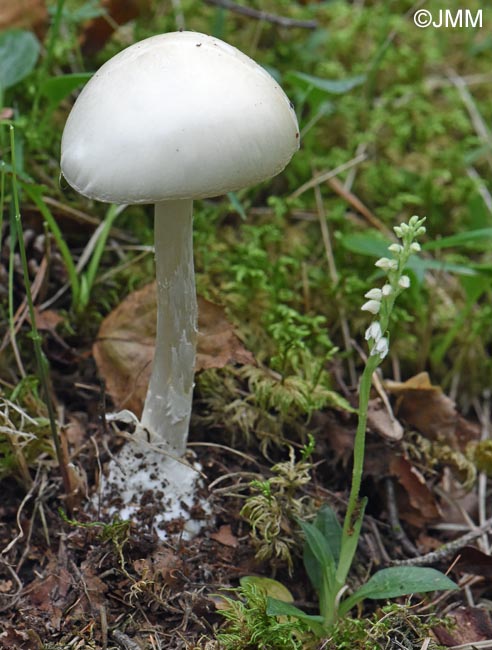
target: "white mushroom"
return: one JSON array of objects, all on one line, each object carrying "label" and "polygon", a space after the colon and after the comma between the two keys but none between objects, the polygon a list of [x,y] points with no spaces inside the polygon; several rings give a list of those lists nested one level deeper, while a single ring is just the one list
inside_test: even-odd
[{"label": "white mushroom", "polygon": [[186,447],[193,391],[197,312],[192,251],[192,199],[219,195],[258,183],[279,173],[287,164],[299,146],[299,130],[293,107],[281,88],[265,70],[241,52],[216,38],[194,32],[177,32],[152,37],[127,48],[103,65],[81,92],[68,118],[62,138],[61,169],[69,184],[83,195],[96,200],[122,204],[155,203],[155,248],[158,301],[156,348],[151,378],[141,423],[149,430],[154,441],[167,444],[170,451],[182,456]]}]

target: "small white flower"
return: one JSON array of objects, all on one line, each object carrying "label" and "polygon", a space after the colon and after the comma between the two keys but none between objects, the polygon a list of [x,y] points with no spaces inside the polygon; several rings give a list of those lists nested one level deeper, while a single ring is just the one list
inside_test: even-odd
[{"label": "small white flower", "polygon": [[386,271],[395,270],[397,270],[398,266],[397,260],[393,260],[386,257],[381,257],[375,264],[375,266],[381,268]]},{"label": "small white flower", "polygon": [[380,301],[382,297],[382,290],[377,288],[374,288],[370,290],[363,296],[369,299]]},{"label": "small white flower", "polygon": [[375,315],[379,312],[381,305],[380,301],[374,300],[369,300],[362,306],[361,310],[366,311],[368,311]]},{"label": "small white flower", "polygon": [[395,226],[393,229],[398,238],[402,238],[404,233],[403,232],[400,226]]},{"label": "small white flower", "polygon": [[418,236],[422,235],[426,233],[426,228],[423,226],[422,226],[418,228],[415,234]]},{"label": "small white flower", "polygon": [[419,224],[423,222],[424,221],[421,221],[418,215],[413,215],[410,219],[408,223],[409,226],[413,228],[417,227]]},{"label": "small white flower", "polygon": [[385,297],[389,296],[393,291],[393,289],[391,285],[387,283],[388,284],[383,285],[382,290],[382,295]]},{"label": "small white flower", "polygon": [[395,243],[388,246],[388,250],[395,253],[401,253],[403,249],[403,247],[401,244]]},{"label": "small white flower", "polygon": [[403,222],[404,223],[400,224],[400,228],[403,234],[407,234],[410,229],[410,227],[408,224]]},{"label": "small white flower", "polygon": [[402,275],[398,281],[398,283],[401,288],[406,289],[410,287],[410,278],[406,275]]},{"label": "small white flower", "polygon": [[374,345],[371,351],[371,356],[379,355],[381,359],[384,359],[387,355],[389,351],[389,343],[387,337],[381,337]]},{"label": "small white flower", "polygon": [[417,242],[413,242],[410,246],[410,250],[415,253],[416,253],[421,251],[421,247],[419,243]]},{"label": "small white flower", "polygon": [[365,340],[368,341],[372,339],[375,342],[379,341],[382,337],[382,331],[380,323],[378,321],[374,321],[366,330],[365,335]]}]

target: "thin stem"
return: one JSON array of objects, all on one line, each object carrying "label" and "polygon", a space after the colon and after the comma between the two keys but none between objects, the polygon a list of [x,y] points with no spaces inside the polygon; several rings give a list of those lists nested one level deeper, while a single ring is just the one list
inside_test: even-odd
[{"label": "thin stem", "polygon": [[166,443],[173,453],[182,455],[186,448],[192,400],[197,330],[197,307],[193,260],[192,221],[192,200],[181,200],[160,202],[155,205],[155,249],[157,288],[157,321],[156,344],[152,373],[142,416],[142,425],[147,428],[153,440]]},{"label": "thin stem", "polygon": [[26,297],[31,321],[32,337],[40,382],[43,388],[50,426],[60,471],[67,499],[67,505],[70,510],[70,503],[71,483],[58,432],[54,410],[50,395],[47,368],[47,361],[43,353],[41,345],[42,340],[36,325],[35,311],[30,288],[27,258],[23,237],[16,169],[15,144],[15,134],[14,127],[10,126],[10,133],[12,168],[12,188],[18,244],[20,253],[25,283]]}]

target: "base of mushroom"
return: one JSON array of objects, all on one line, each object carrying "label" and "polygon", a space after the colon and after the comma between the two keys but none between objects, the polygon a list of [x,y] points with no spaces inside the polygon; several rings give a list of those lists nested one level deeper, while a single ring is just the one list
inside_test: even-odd
[{"label": "base of mushroom", "polygon": [[195,536],[209,520],[210,508],[204,495],[205,490],[198,463],[190,464],[171,457],[143,440],[137,439],[128,441],[119,453],[110,461],[106,475],[102,477],[98,496],[106,512],[111,516],[135,522],[141,531],[155,532],[160,539],[165,539],[174,534],[178,534],[185,540]]}]

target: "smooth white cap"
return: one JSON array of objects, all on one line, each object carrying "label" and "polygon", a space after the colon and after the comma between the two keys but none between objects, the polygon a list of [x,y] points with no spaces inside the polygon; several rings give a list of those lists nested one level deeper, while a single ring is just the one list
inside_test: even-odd
[{"label": "smooth white cap", "polygon": [[87,84],[76,101],[67,121],[62,138],[61,170],[68,183],[80,193],[90,198],[117,203],[153,203],[164,200],[211,197],[252,185],[278,174],[287,164],[299,146],[299,130],[294,110],[282,89],[265,70],[237,49],[216,38],[193,32],[176,32],[152,37],[127,48],[105,63]]}]

